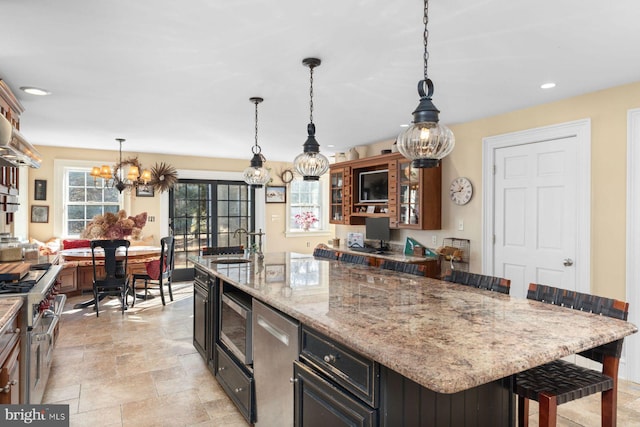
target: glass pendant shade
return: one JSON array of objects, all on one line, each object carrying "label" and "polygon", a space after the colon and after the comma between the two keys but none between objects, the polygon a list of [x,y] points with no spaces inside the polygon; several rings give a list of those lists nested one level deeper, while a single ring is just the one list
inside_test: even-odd
[{"label": "glass pendant shade", "polygon": [[399,152],[406,158],[412,160],[412,166],[416,168],[422,168],[437,167],[441,159],[450,154],[454,147],[455,143],[455,138],[452,131],[447,127],[437,122],[428,121],[415,123],[403,131],[397,138],[397,147]]},{"label": "glass pendant shade", "polygon": [[312,122],[307,125],[308,137],[303,146],[303,153],[296,156],[293,163],[296,171],[303,176],[303,180],[308,181],[317,181],[321,175],[327,172],[329,166],[329,162],[327,158],[319,152],[319,145],[315,138],[315,126]]},{"label": "glass pendant shade", "polygon": [[262,156],[259,154],[255,154],[251,161],[251,166],[245,169],[243,173],[243,177],[245,182],[255,188],[260,188],[264,185],[269,182],[270,178],[270,174],[268,169],[264,168],[263,165]]},{"label": "glass pendant shade", "polygon": [[310,181],[317,181],[321,175],[327,172],[329,165],[328,159],[320,153],[300,153],[294,160],[294,165],[297,173],[303,176],[303,180]]}]

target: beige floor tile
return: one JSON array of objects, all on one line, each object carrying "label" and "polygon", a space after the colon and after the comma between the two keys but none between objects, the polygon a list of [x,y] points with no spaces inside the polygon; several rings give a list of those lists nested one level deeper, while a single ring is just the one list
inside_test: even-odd
[{"label": "beige floor tile", "polygon": [[89,426],[94,427],[103,427],[122,426],[122,417],[120,405],[114,405],[90,411],[73,414],[70,415],[70,427],[85,427]]}]

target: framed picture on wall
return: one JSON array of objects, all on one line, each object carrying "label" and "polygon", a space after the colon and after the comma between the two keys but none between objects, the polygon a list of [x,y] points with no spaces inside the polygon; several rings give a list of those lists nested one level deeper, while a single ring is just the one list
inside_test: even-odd
[{"label": "framed picture on wall", "polygon": [[47,185],[47,181],[45,180],[36,179],[34,183],[34,200],[37,200],[42,201],[46,200]]},{"label": "framed picture on wall", "polygon": [[49,215],[49,206],[37,205],[31,205],[31,223],[48,223]]},{"label": "framed picture on wall", "polygon": [[286,186],[266,186],[265,195],[265,203],[286,203]]},{"label": "framed picture on wall", "polygon": [[154,197],[154,187],[150,185],[148,186],[137,186],[136,189],[136,197]]}]

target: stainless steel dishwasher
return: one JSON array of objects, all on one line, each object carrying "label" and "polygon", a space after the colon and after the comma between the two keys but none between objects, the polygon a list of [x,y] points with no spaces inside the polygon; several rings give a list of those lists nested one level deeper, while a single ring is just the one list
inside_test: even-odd
[{"label": "stainless steel dishwasher", "polygon": [[299,350],[299,324],[293,320],[254,299],[253,304],[253,364],[255,384],[256,406],[256,421],[255,426],[267,427],[272,426],[293,426],[294,412],[294,399],[293,386],[290,380],[293,376],[293,362],[298,360]]}]

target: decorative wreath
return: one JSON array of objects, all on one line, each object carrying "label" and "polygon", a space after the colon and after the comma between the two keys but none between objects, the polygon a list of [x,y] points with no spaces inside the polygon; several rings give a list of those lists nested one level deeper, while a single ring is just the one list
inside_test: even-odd
[{"label": "decorative wreath", "polygon": [[176,170],[174,167],[163,162],[157,163],[151,168],[151,172],[152,178],[151,183],[157,191],[162,192],[167,191],[171,188],[177,183],[178,179],[178,175]]}]

